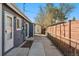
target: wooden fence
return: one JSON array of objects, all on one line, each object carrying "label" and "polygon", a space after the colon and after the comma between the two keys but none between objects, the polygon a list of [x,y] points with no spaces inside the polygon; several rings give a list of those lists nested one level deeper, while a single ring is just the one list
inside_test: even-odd
[{"label": "wooden fence", "polygon": [[57,46],[64,55],[79,55],[79,21],[73,21],[69,20],[68,22],[61,22],[48,27],[46,31],[48,35],[47,34],[48,38],[50,38],[53,43]]}]

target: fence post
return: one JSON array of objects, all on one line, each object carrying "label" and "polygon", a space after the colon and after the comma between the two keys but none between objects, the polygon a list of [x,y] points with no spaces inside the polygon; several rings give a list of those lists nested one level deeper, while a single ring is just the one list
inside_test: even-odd
[{"label": "fence post", "polygon": [[57,26],[56,24],[56,28],[55,31],[56,29],[55,33],[56,33],[55,35],[57,35]]},{"label": "fence post", "polygon": [[69,20],[69,37],[70,41],[69,39],[70,51],[70,55],[71,53],[71,20]]},{"label": "fence post", "polygon": [[50,36],[51,34],[51,25],[50,27]]},{"label": "fence post", "polygon": [[77,41],[76,43],[75,50],[74,51],[74,55],[77,56]]},{"label": "fence post", "polygon": [[51,34],[51,27],[49,28],[50,30],[50,36]]},{"label": "fence post", "polygon": [[64,38],[65,36],[65,24],[63,22],[64,30]]},{"label": "fence post", "polygon": [[61,23],[60,25],[60,41],[61,39]]},{"label": "fence post", "polygon": [[56,34],[56,25],[55,27],[55,36]]},{"label": "fence post", "polygon": [[53,34],[53,25],[52,27],[52,36]]},{"label": "fence post", "polygon": [[55,37],[56,35],[56,25],[55,27]]},{"label": "fence post", "polygon": [[60,25],[60,36],[59,45],[60,43],[59,48],[60,50],[61,48],[61,23]]}]

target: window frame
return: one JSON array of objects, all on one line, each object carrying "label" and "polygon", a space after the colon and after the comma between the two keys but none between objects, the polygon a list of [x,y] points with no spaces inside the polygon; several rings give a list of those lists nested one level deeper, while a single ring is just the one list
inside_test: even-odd
[{"label": "window frame", "polygon": [[[16,30],[21,30],[22,28],[22,19],[18,17],[16,19]],[[19,20],[19,25],[18,23],[19,27],[19,29],[17,26],[17,20]]]}]

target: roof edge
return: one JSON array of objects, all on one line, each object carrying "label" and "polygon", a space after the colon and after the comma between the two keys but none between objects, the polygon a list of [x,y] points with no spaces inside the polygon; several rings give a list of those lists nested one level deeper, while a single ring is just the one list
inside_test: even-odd
[{"label": "roof edge", "polygon": [[24,12],[21,12],[17,6],[16,7],[15,3],[6,3],[6,5],[7,5],[15,11],[24,18],[27,20],[25,21],[31,22],[32,24],[32,22],[27,16],[22,13]]}]

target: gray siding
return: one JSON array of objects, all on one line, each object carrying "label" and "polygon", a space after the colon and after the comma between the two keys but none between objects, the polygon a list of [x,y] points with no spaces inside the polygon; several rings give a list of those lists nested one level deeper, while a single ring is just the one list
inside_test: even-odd
[{"label": "gray siding", "polygon": [[15,41],[14,39],[15,44],[14,42],[15,47],[20,46],[18,45],[22,44],[23,40],[23,35],[22,35],[20,30],[16,31],[15,32]]},{"label": "gray siding", "polygon": [[26,40],[25,36],[26,38],[26,33],[25,32],[26,30],[24,28],[24,23],[25,23],[23,19],[22,25],[23,27],[22,31],[23,37],[24,42]]},{"label": "gray siding", "polygon": [[16,16],[14,19],[14,46],[16,47],[20,45],[24,40],[23,39],[23,35],[22,30],[16,30]]},{"label": "gray siding", "polygon": [[[25,35],[26,33],[24,32],[24,29],[21,30],[18,30],[18,31],[16,30],[16,17],[20,17],[21,18],[21,20],[24,20],[24,18],[22,18],[20,15],[17,14],[16,12],[11,9],[7,6],[5,4],[3,4],[3,11],[6,11],[14,15],[14,47],[18,47],[19,45],[22,44],[25,39],[26,36]],[[22,22],[22,26],[24,26],[24,22]],[[3,39],[3,45],[4,45],[4,39]],[[3,46],[3,51],[4,51],[4,46]],[[3,32],[4,32],[4,28],[3,28]],[[5,52],[3,52],[4,54]],[[4,35],[3,35],[4,38]],[[3,27],[5,27],[3,26]],[[4,20],[3,20],[4,21]],[[4,24],[4,23],[3,23]]]},{"label": "gray siding", "polygon": [[12,10],[8,7],[5,5],[3,5],[3,10],[8,12],[14,15],[14,45],[15,47],[20,45],[23,41],[23,36],[22,38],[21,30],[17,31],[16,28],[16,17],[21,17],[19,18],[23,19],[21,16],[14,12],[12,11],[14,10]]}]

